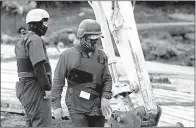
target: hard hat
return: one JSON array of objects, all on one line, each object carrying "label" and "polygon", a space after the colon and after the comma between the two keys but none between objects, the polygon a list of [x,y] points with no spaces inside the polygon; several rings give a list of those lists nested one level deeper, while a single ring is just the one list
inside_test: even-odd
[{"label": "hard hat", "polygon": [[87,34],[90,35],[101,35],[102,34],[100,25],[95,20],[91,19],[87,19],[83,20],[80,24],[77,32],[77,36],[80,38]]},{"label": "hard hat", "polygon": [[42,20],[44,18],[49,18],[49,15],[47,11],[43,9],[34,9],[32,10],[27,13],[26,20],[26,24],[30,23],[31,22],[38,22]]}]

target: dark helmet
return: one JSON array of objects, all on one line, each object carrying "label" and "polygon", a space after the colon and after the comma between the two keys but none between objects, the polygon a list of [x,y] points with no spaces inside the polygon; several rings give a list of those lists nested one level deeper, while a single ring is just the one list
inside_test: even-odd
[{"label": "dark helmet", "polygon": [[102,34],[101,29],[101,28],[100,24],[95,21],[96,20],[90,19],[87,19],[83,20],[80,24],[77,32],[77,36],[80,38],[84,36],[85,35],[101,35]]}]

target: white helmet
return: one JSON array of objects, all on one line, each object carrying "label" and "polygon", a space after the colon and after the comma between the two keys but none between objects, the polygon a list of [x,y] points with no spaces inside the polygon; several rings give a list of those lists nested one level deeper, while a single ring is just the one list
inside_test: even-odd
[{"label": "white helmet", "polygon": [[47,11],[43,9],[34,9],[32,10],[27,13],[26,20],[26,24],[30,23],[31,22],[38,22],[42,20],[44,18],[49,18],[49,15]]}]

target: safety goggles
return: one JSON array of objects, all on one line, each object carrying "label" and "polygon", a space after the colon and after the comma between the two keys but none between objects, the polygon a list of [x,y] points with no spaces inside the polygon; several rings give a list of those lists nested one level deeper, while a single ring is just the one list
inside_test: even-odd
[{"label": "safety goggles", "polygon": [[103,36],[101,35],[89,35],[88,34],[87,39],[92,40],[98,40],[99,38],[103,38]]}]

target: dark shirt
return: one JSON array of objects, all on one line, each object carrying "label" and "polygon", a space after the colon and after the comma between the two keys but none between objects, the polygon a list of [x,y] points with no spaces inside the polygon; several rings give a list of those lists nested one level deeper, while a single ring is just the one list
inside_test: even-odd
[{"label": "dark shirt", "polygon": [[[66,50],[61,54],[54,73],[53,85],[51,95],[53,99],[52,101],[52,105],[53,109],[61,108],[61,97],[64,85],[65,85],[65,78],[69,77],[68,76],[68,74],[71,70],[73,68],[78,65],[79,65],[80,61],[81,53],[83,56],[83,57],[91,59],[95,59],[97,58],[96,54],[92,53],[89,57],[85,52],[82,51],[80,46],[77,46],[78,49],[77,49],[73,47]],[[112,80],[109,72],[108,65],[107,57],[104,65],[102,78],[103,87],[102,90],[102,97],[111,97],[112,93],[111,94],[112,86]],[[105,53],[103,54],[106,56]],[[100,102],[99,105],[100,107]],[[79,49],[81,50],[78,50]],[[83,52],[80,52],[81,51]],[[96,107],[96,104],[95,105]]]}]

